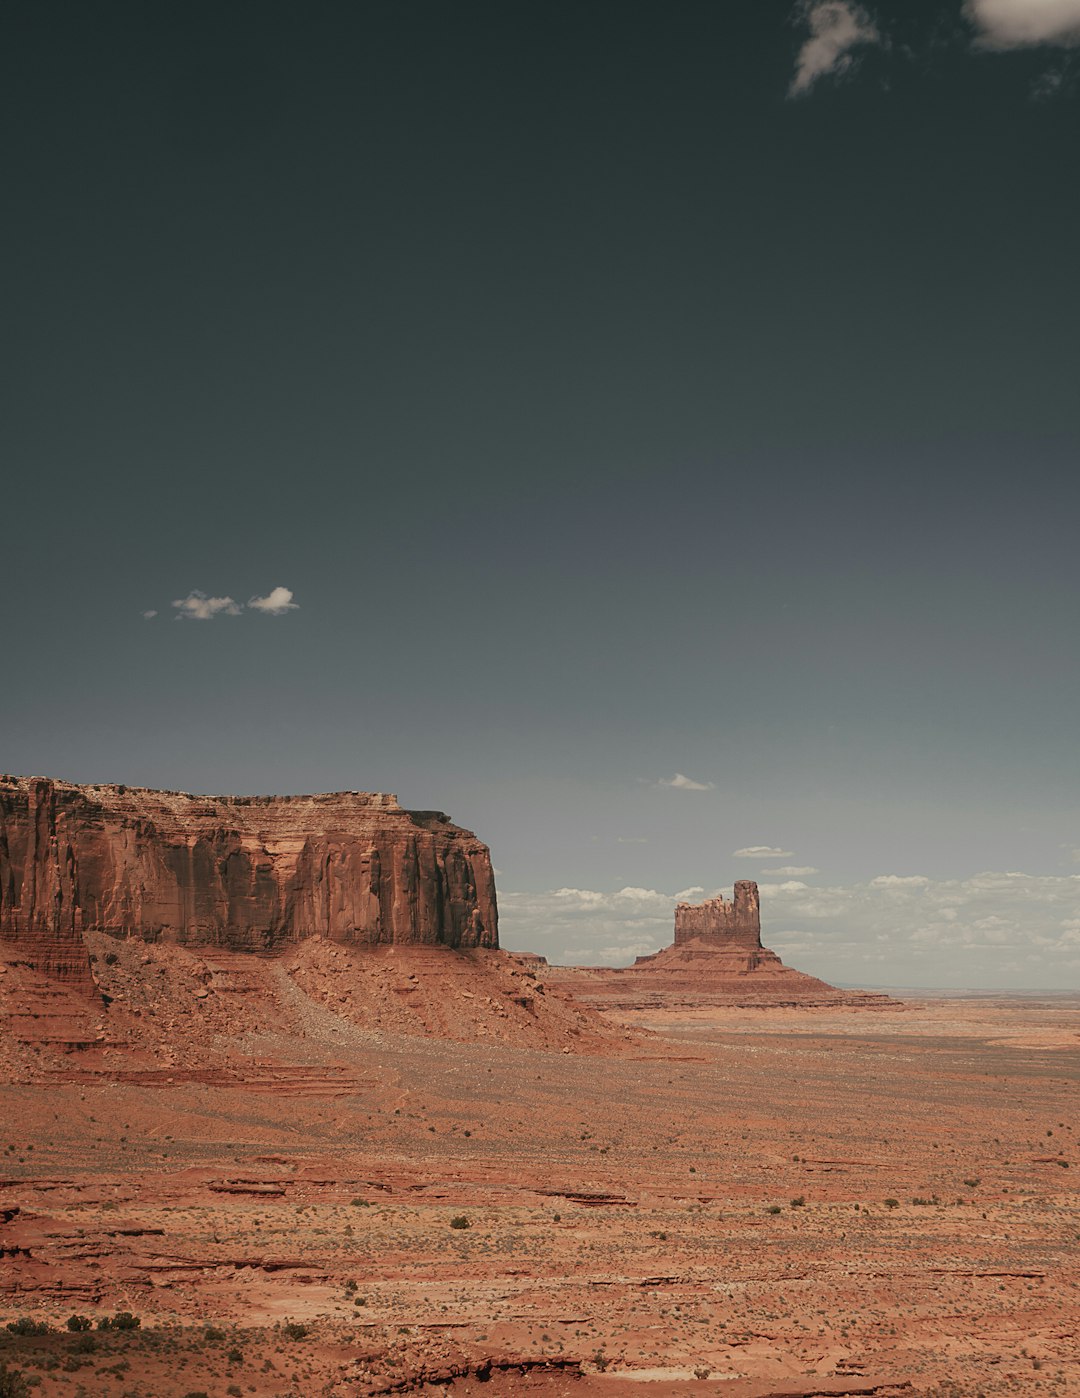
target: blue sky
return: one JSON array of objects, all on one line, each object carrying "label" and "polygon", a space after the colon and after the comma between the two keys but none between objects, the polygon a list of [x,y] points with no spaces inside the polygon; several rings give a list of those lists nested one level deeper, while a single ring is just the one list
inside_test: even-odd
[{"label": "blue sky", "polygon": [[1080,0],[973,0],[968,4],[605,3],[441,4],[18,5],[10,9],[3,78],[10,205],[4,427],[5,682],[0,691],[0,767],[79,780],[224,791],[395,790],[407,806],[444,808],[491,843],[499,873],[504,942],[566,959],[623,959],[665,940],[675,893],[760,877],[767,939],[803,968],[846,981],[1075,987],[1078,983],[1077,520]]}]

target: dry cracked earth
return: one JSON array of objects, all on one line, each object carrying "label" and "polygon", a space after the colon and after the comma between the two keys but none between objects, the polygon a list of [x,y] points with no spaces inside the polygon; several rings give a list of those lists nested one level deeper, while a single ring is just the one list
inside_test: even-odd
[{"label": "dry cracked earth", "polygon": [[[8,1028],[0,1054],[0,1393],[49,1398],[433,1394],[715,1395],[929,1395],[1080,1394],[1080,1112],[1077,1100],[1080,997],[950,998],[863,1008],[625,1008],[602,1019],[495,953],[465,975],[445,958],[346,960],[332,947],[251,968],[165,948],[121,947],[108,966],[103,942],[97,972],[113,1000],[77,1052]],[[45,1024],[47,989],[11,966],[0,983],[0,1011],[35,995]],[[439,1036],[456,1023],[472,1026],[457,1040]]]}]

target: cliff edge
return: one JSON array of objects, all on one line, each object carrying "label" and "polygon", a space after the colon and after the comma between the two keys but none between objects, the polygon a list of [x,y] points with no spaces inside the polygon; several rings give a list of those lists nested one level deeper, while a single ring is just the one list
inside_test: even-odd
[{"label": "cliff edge", "polygon": [[393,795],[352,792],[280,797],[202,796],[113,785],[80,786],[38,777],[0,776],[0,944],[35,970],[90,991],[95,987],[83,934],[94,932],[184,945],[273,954],[316,934],[343,944],[497,948],[498,940],[494,878],[487,846],[439,812],[403,810]]}]

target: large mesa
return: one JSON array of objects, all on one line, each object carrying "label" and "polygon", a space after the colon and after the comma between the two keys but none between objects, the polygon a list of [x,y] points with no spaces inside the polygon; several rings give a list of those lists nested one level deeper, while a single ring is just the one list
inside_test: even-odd
[{"label": "large mesa", "polygon": [[201,796],[112,785],[80,786],[48,779],[2,776],[0,780],[0,941],[13,945],[34,969],[70,982],[92,983],[83,935],[95,931],[152,941],[272,954],[316,934],[345,944],[439,946],[461,949],[498,947],[494,876],[487,846],[439,812],[403,810],[392,795],[351,792],[285,797]]}]

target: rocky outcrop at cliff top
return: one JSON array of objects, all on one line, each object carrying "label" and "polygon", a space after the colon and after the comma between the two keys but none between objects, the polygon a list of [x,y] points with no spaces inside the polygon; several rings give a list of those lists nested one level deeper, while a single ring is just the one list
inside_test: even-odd
[{"label": "rocky outcrop at cliff top", "polygon": [[289,797],[205,797],[120,786],[78,786],[47,779],[0,776],[0,939],[38,970],[74,982],[92,983],[82,932],[99,931],[151,940],[271,954],[314,934],[342,943],[430,945],[456,948],[497,947],[497,908],[489,851],[483,843],[439,812],[403,810],[392,795],[351,792]]},{"label": "rocky outcrop at cliff top", "polygon": [[731,901],[718,897],[696,905],[677,903],[675,913],[674,944],[695,940],[748,950],[761,949],[760,904],[758,884],[748,879],[735,882]]}]

